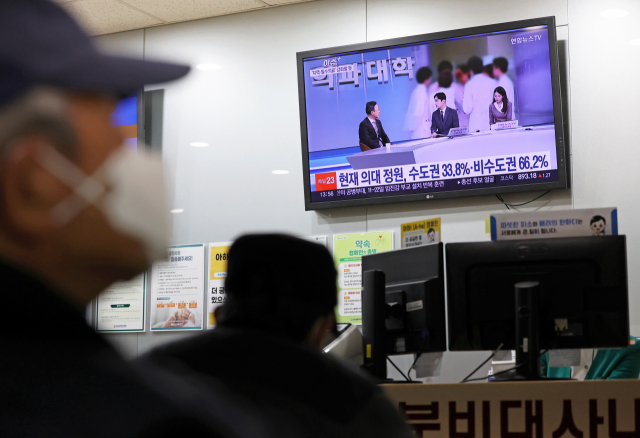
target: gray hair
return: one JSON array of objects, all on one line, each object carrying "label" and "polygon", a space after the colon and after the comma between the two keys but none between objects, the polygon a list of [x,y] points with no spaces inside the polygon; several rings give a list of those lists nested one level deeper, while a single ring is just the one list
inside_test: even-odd
[{"label": "gray hair", "polygon": [[33,135],[46,137],[50,141],[51,145],[70,158],[75,156],[76,150],[76,136],[68,118],[70,102],[67,95],[64,91],[50,87],[35,87],[16,100],[0,108],[0,155],[5,158],[12,144],[21,137]]}]

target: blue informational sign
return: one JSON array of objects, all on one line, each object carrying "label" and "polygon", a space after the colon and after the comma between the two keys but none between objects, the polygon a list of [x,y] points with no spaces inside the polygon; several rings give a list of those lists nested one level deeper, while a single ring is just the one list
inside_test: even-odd
[{"label": "blue informational sign", "polygon": [[617,208],[596,208],[594,209],[578,209],[574,210],[516,213],[508,213],[490,216],[491,240],[513,240],[542,238],[617,235],[618,231]]}]

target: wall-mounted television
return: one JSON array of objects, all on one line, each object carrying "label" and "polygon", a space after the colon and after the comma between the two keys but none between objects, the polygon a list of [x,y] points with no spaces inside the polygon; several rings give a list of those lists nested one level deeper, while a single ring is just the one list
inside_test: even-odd
[{"label": "wall-mounted television", "polygon": [[137,150],[139,144],[144,144],[144,138],[143,119],[140,115],[144,114],[142,110],[143,94],[142,90],[123,98],[117,102],[111,116],[113,126],[117,127],[120,131],[126,145],[133,150]]},{"label": "wall-mounted television", "polygon": [[554,16],[297,53],[302,149],[306,210],[454,197],[566,188],[567,178],[555,21]]}]

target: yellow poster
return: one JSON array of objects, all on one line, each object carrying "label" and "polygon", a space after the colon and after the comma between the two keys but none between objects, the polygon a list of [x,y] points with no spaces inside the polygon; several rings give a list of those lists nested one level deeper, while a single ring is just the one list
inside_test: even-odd
[{"label": "yellow poster", "polygon": [[441,242],[441,218],[438,217],[410,223],[401,224],[401,248],[408,248]]},{"label": "yellow poster", "polygon": [[207,328],[209,329],[215,327],[216,323],[214,312],[217,307],[224,304],[226,296],[225,293],[225,281],[227,274],[227,266],[228,252],[232,242],[209,243],[209,257],[210,261],[209,266],[207,311],[208,315]]}]

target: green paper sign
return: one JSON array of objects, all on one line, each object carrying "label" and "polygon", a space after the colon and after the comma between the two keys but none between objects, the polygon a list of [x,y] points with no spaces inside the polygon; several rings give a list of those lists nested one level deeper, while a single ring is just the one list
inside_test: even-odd
[{"label": "green paper sign", "polygon": [[361,311],[361,300],[362,256],[393,250],[393,231],[357,233],[352,234],[334,235],[333,251],[335,267],[338,273],[338,305],[336,311],[336,319],[338,323],[362,324]]}]

